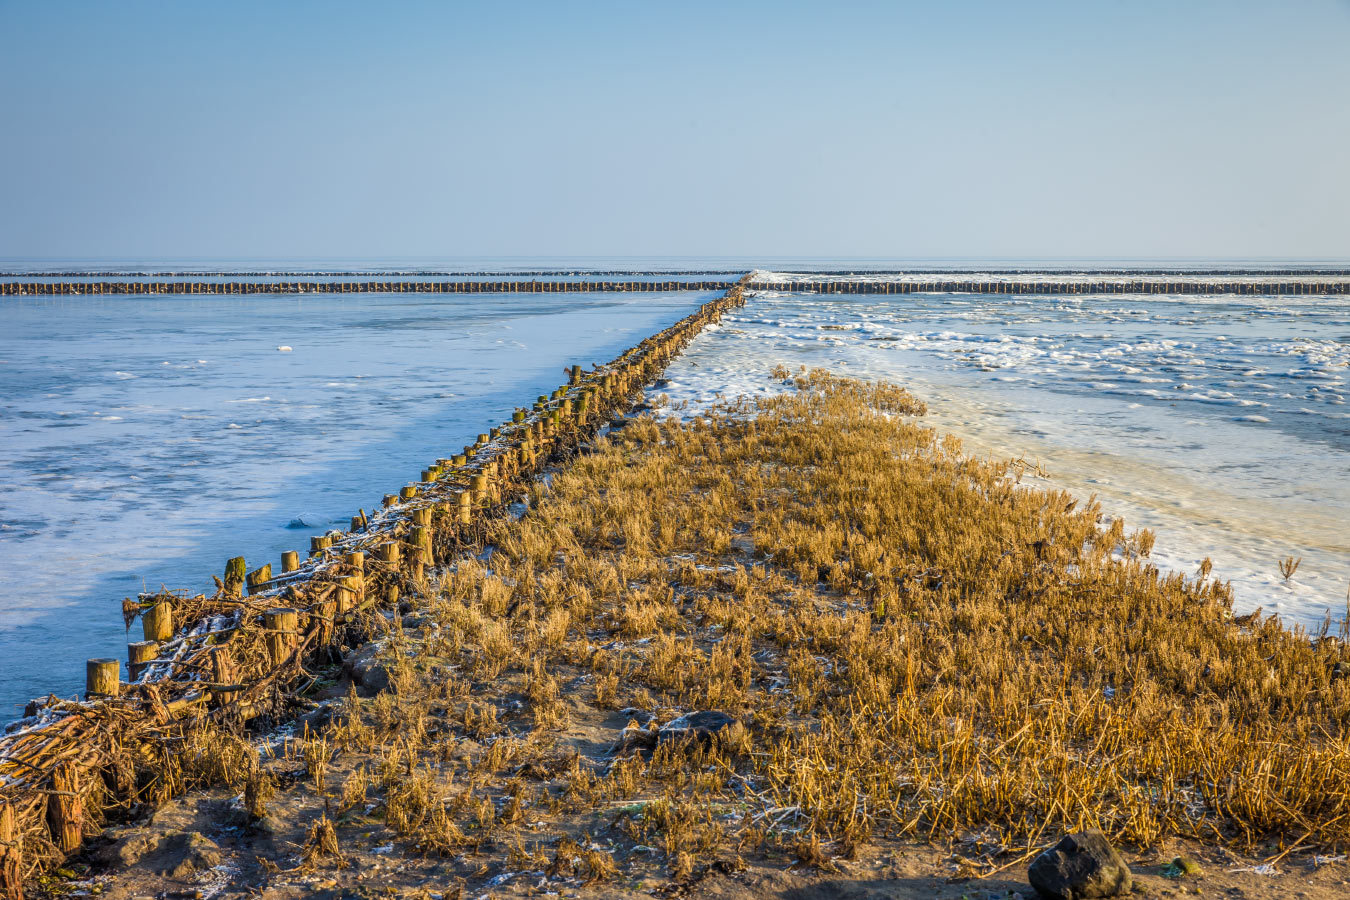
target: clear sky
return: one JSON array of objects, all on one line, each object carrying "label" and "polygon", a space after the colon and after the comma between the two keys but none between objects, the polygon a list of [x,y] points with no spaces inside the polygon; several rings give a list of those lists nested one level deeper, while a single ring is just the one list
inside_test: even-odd
[{"label": "clear sky", "polygon": [[594,2],[81,2],[0,0],[0,257],[311,258],[516,256],[929,257],[1350,257],[1350,0],[1073,0],[1069,2]]}]

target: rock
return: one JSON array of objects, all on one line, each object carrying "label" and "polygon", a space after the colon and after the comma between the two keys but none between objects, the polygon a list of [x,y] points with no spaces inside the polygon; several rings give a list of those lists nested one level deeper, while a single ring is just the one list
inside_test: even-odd
[{"label": "rock", "polygon": [[711,743],[723,729],[733,724],[736,720],[724,713],[713,711],[699,711],[690,713],[673,720],[660,728],[657,739],[658,743],[688,739],[692,739],[695,743]]},{"label": "rock", "polygon": [[221,859],[219,848],[215,843],[196,832],[174,831],[137,831],[126,836],[102,853],[103,860],[108,864],[128,868],[143,863],[155,873],[180,880],[198,871],[210,868],[220,863]]},{"label": "rock", "polygon": [[102,860],[107,864],[126,868],[137,864],[157,848],[162,837],[161,834],[150,832],[134,832],[119,840],[101,853]]},{"label": "rock", "polygon": [[1127,865],[1100,831],[1087,831],[1066,835],[1053,847],[1045,851],[1032,862],[1028,872],[1028,880],[1041,896],[1058,900],[1087,900],[1121,896],[1131,893],[1133,881]]},{"label": "rock", "polygon": [[379,656],[383,646],[378,643],[371,643],[355,650],[344,659],[343,668],[349,678],[368,692],[379,693],[389,690],[391,685],[391,673]]},{"label": "rock", "polygon": [[655,716],[652,712],[635,707],[628,707],[620,711],[620,715],[624,716],[625,718],[634,720],[644,727],[649,724]]},{"label": "rock", "polygon": [[1199,876],[1203,875],[1203,869],[1195,859],[1185,856],[1178,856],[1172,860],[1171,866],[1175,868],[1180,875],[1191,876]]},{"label": "rock", "polygon": [[608,755],[624,756],[634,752],[649,751],[654,749],[657,742],[657,733],[641,727],[630,727],[625,728],[620,734],[618,740],[608,751]]},{"label": "rock", "polygon": [[208,869],[220,863],[221,855],[217,845],[200,834],[193,832],[173,832],[164,836],[155,852],[144,860],[156,873],[175,879],[180,879],[201,870]]}]

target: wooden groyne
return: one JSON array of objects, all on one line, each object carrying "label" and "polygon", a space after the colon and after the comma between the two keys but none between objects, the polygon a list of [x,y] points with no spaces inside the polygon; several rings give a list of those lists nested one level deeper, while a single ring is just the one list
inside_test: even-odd
[{"label": "wooden groyne", "polygon": [[412,482],[384,498],[383,508],[353,516],[350,529],[312,538],[307,559],[298,552],[283,553],[278,571],[270,563],[250,570],[243,557],[230,558],[211,596],[160,591],[123,604],[128,628],[139,618],[144,639],[129,644],[125,681],[119,659],[89,659],[85,701],[50,698],[30,702],[23,719],[9,725],[0,741],[0,897],[20,900],[25,878],[71,853],[109,814],[163,801],[182,788],[186,777],[176,750],[191,727],[210,721],[247,722],[267,715],[278,721],[305,707],[304,693],[318,680],[305,667],[325,663],[342,646],[362,643],[388,627],[386,614],[398,615],[401,602],[427,593],[426,570],[481,547],[491,522],[509,515],[509,507],[551,463],[567,458],[615,417],[630,410],[643,389],[700,330],[743,302],[743,287],[737,284],[675,324],[590,371],[572,365],[567,381],[460,451],[434,461]]},{"label": "wooden groyne", "polygon": [[750,290],[827,294],[876,294],[961,293],[1033,295],[1103,294],[1270,295],[1350,295],[1350,278],[1291,280],[1188,278],[1152,278],[1136,279],[1102,278],[1040,280],[1025,279],[993,280],[940,277],[914,280],[864,280],[842,279],[800,280],[756,280],[749,284]]},{"label": "wooden groyne", "polygon": [[580,281],[515,279],[488,281],[411,281],[407,280],[349,281],[219,281],[206,280],[172,281],[105,280],[95,281],[0,281],[0,296],[102,295],[232,295],[277,294],[423,293],[468,294],[725,291],[737,284],[736,280],[708,280],[690,281],[672,280]]}]

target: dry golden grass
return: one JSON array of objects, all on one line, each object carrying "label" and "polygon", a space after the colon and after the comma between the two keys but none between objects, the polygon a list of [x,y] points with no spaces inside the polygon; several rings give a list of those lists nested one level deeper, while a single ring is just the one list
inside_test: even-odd
[{"label": "dry golden grass", "polygon": [[[1176,835],[1251,849],[1271,837],[1327,849],[1350,844],[1350,682],[1339,677],[1344,641],[1287,630],[1273,619],[1235,622],[1226,583],[1161,574],[1147,561],[1153,535],[1101,527],[1098,506],[1018,484],[1024,467],[967,459],[959,444],[911,421],[924,407],[902,389],[810,372],[788,394],[681,422],[630,421],[537,490],[526,517],[494,526],[490,564],[467,561],[441,579],[415,647],[390,644],[396,691],[365,701],[352,697],[326,742],[313,737],[297,751],[314,791],[326,793],[331,748],[369,760],[333,797],[338,810],[374,803],[390,829],[424,852],[447,855],[509,842],[515,853],[590,882],[609,880],[630,863],[587,841],[596,810],[630,843],[657,849],[669,873],[682,878],[709,860],[773,851],[822,868],[879,836],[972,839],[984,854],[1026,850],[1069,830],[1096,827],[1142,848]],[[624,706],[654,713],[653,722],[629,722],[630,740],[689,710],[716,709],[739,719],[713,744],[667,741],[647,752],[579,753],[577,714],[593,722]],[[625,744],[615,727],[604,740]]]}]

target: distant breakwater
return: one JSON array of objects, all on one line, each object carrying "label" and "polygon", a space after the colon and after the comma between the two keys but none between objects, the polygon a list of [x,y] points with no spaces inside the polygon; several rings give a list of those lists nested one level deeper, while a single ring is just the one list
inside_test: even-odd
[{"label": "distant breakwater", "polygon": [[[896,295],[924,293],[1012,294],[1025,295],[1155,294],[1274,296],[1285,295],[1350,295],[1350,277],[1288,278],[1190,275],[1134,278],[1103,275],[1099,276],[1019,275],[1002,278],[978,278],[943,276],[901,278],[831,277],[758,278],[744,285],[751,290],[830,294],[873,294]],[[399,280],[330,281],[149,281],[145,280],[59,281],[0,281],[0,296],[115,295],[202,295],[423,293],[476,294],[725,291],[737,284],[736,280],[674,280],[582,281],[509,279],[492,281],[421,281]]]},{"label": "distant breakwater", "polygon": [[130,280],[79,282],[26,281],[0,282],[0,296],[49,295],[207,295],[389,293],[440,293],[463,294],[716,291],[728,291],[738,283],[736,279],[723,280],[599,281],[508,280],[492,281],[416,281],[394,280],[364,281],[138,281]]},{"label": "distant breakwater", "polygon": [[950,293],[1034,295],[1095,294],[1134,295],[1138,294],[1237,295],[1350,295],[1350,278],[1276,281],[1261,279],[1226,280],[1210,278],[1160,278],[1156,279],[1088,278],[1059,278],[1052,280],[1037,280],[1033,278],[972,280],[939,277],[925,280],[862,280],[828,279],[754,280],[748,286],[750,290],[826,294],[891,294]]}]

